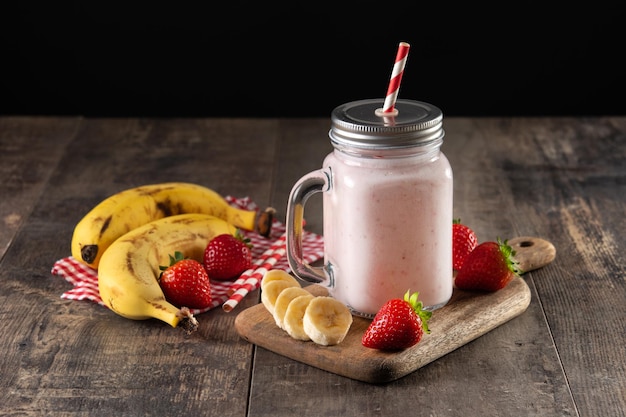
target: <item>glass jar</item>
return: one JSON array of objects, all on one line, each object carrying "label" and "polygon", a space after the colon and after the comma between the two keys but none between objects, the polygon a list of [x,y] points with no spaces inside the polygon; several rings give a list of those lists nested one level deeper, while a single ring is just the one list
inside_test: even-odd
[{"label": "glass jar", "polygon": [[[291,268],[299,278],[327,286],[331,295],[349,306],[354,314],[371,318],[387,300],[402,297],[408,291],[417,292],[426,309],[433,310],[445,305],[451,297],[453,288],[452,266],[453,179],[450,164],[440,149],[444,138],[443,115],[440,109],[427,103],[409,100],[398,100],[395,106],[397,113],[394,117],[380,114],[381,100],[362,100],[344,104],[333,110],[329,135],[334,149],[325,159],[321,168],[302,177],[293,187],[287,207],[287,253]],[[318,191],[323,193],[324,266],[320,268],[310,266],[302,260],[302,222],[306,200]]]}]

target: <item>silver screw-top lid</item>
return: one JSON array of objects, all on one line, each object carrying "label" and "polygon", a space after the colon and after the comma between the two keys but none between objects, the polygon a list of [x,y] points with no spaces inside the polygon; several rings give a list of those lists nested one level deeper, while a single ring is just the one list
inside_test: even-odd
[{"label": "silver screw-top lid", "polygon": [[329,133],[332,144],[342,147],[353,147],[363,149],[393,149],[420,146],[435,141],[442,140],[444,135],[442,111],[435,106],[424,102],[409,100],[397,100],[395,107],[396,112],[395,116],[384,116],[380,111],[385,100],[373,99],[350,102],[339,106],[333,110],[331,120],[331,129]]}]

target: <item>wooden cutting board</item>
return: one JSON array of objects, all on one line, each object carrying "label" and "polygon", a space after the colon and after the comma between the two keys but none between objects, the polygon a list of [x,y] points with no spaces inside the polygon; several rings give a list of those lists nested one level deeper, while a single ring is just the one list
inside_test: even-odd
[{"label": "wooden cutting board", "polygon": [[[360,340],[371,320],[355,317],[349,332],[340,344],[333,346],[321,346],[310,341],[306,342],[295,340],[276,325],[272,316],[261,303],[239,313],[235,321],[236,328],[241,337],[248,341],[271,351],[318,368],[353,379],[378,384],[393,381],[410,373],[479,337],[524,312],[530,303],[531,296],[529,288],[522,278],[517,277],[503,289],[493,293],[472,292],[455,289],[452,297],[447,305],[433,312],[429,325],[430,330],[417,345],[399,352],[385,352],[363,347]],[[522,270],[526,272],[539,268],[553,261],[556,254],[555,248],[550,242],[534,237],[521,237],[509,240],[509,244],[517,251],[516,257]],[[305,288],[315,295],[328,295],[327,290],[319,285],[310,285]]]}]

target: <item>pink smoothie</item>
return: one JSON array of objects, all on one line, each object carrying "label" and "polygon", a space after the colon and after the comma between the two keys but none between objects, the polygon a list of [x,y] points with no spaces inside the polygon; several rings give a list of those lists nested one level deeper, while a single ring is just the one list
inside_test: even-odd
[{"label": "pink smoothie", "polygon": [[437,148],[424,155],[384,159],[355,157],[336,150],[327,156],[324,162],[324,169],[332,172],[331,190],[323,194],[324,214],[325,264],[330,266],[335,283],[330,292],[334,297],[346,303],[358,315],[373,316],[388,299],[402,298],[407,290],[419,292],[419,298],[427,308],[437,309],[449,301],[453,289],[452,266],[452,242],[453,196],[452,171],[445,155]]}]

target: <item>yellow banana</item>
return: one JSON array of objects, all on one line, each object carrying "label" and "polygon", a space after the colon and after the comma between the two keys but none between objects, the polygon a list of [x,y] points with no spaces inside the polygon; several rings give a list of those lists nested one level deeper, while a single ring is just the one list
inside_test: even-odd
[{"label": "yellow banana", "polygon": [[117,314],[123,317],[135,320],[155,318],[176,327],[182,321],[184,329],[191,331],[198,324],[187,308],[178,308],[167,301],[157,281],[161,265],[169,265],[169,256],[178,250],[186,257],[201,261],[206,244],[215,236],[226,233],[235,235],[237,228],[224,220],[210,215],[190,213],[171,216],[156,220],[134,229],[119,238],[109,246],[102,256],[98,273],[98,282],[100,295],[104,304]]},{"label": "yellow banana", "polygon": [[73,257],[95,269],[99,267],[100,258],[106,249],[119,237],[133,229],[152,221],[169,216],[186,213],[199,213],[212,215],[227,221],[237,227],[246,230],[256,230],[263,235],[268,236],[271,226],[272,209],[268,209],[257,216],[257,211],[244,210],[233,207],[219,194],[213,190],[196,184],[177,182],[169,182],[142,186],[125,190],[106,198],[83,217],[75,227],[71,244],[71,252]]}]

